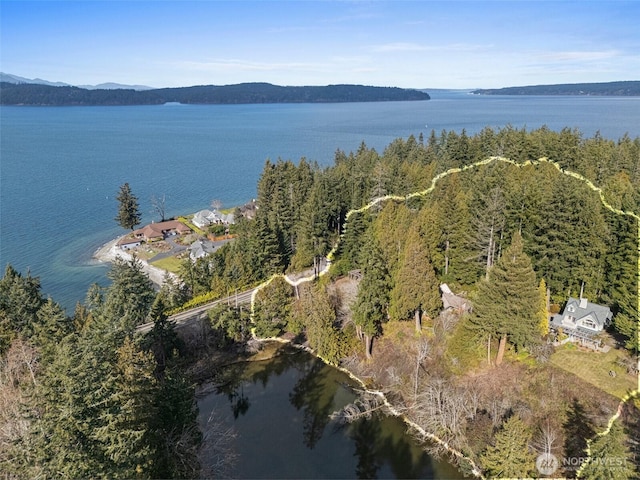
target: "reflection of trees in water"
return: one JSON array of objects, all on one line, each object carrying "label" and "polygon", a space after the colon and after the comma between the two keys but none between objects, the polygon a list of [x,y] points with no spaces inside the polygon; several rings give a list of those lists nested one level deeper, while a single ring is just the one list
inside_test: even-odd
[{"label": "reflection of trees in water", "polygon": [[350,425],[349,433],[355,445],[355,454],[358,458],[358,463],[356,467],[356,474],[358,478],[377,478],[378,472],[382,465],[388,464],[395,478],[432,478],[433,474],[430,457],[423,450],[416,450],[416,446],[411,444],[405,435],[403,430],[394,435],[393,430],[384,425],[386,420],[383,415],[375,414],[370,418],[362,418]]},{"label": "reflection of trees in water", "polygon": [[358,458],[358,462],[356,468],[356,476],[360,479],[375,479],[382,463],[379,457],[380,452],[376,445],[376,439],[380,437],[381,433],[380,422],[374,418],[373,420],[363,419],[358,421],[351,426],[350,435],[355,445],[355,454]]},{"label": "reflection of trees in water", "polygon": [[400,431],[395,435],[382,427],[385,421],[391,421],[391,419],[385,419],[380,415],[376,415],[378,424],[385,433],[381,433],[378,438],[377,456],[379,460],[385,459],[388,462],[395,478],[403,478],[407,479],[418,478],[433,478],[433,469],[432,460],[426,452],[409,441],[404,425]]},{"label": "reflection of trees in water", "polygon": [[231,407],[235,420],[241,415],[245,415],[251,404],[249,398],[244,392],[244,385],[248,383],[259,383],[266,387],[272,374],[278,376],[285,372],[291,367],[299,368],[299,362],[294,354],[298,352],[292,350],[284,353],[264,362],[241,362],[226,366],[218,372],[216,379],[218,385],[216,389],[217,393],[226,395],[231,405]]},{"label": "reflection of trees in water", "polygon": [[249,398],[244,395],[244,382],[240,386],[240,391],[235,390],[227,395],[228,396],[235,419],[237,419],[240,414],[244,415],[248,410],[250,405]]},{"label": "reflection of trees in water", "polygon": [[273,375],[279,376],[285,372],[290,368],[299,368],[300,361],[299,356],[300,351],[284,347],[279,348],[278,355],[268,360],[259,362],[253,362],[252,367],[255,367],[255,371],[250,372],[250,380],[256,384],[259,380],[262,384],[262,386],[266,388],[270,377]]},{"label": "reflection of trees in water", "polygon": [[388,465],[395,478],[433,478],[434,473],[431,459],[428,454],[407,437],[404,425],[396,422],[400,422],[400,420],[387,417],[380,413],[372,412],[371,416],[363,416],[348,424],[348,434],[355,446],[355,455],[358,459],[355,473],[358,478],[376,478],[379,470],[383,465]]},{"label": "reflection of trees in water", "polygon": [[[228,398],[234,418],[245,415],[251,405],[249,395],[244,392],[245,384],[261,384],[266,387],[273,375],[279,376],[291,369],[298,371],[300,376],[289,395],[289,401],[303,416],[303,444],[309,449],[314,449],[322,437],[336,407],[334,399],[341,387],[340,379],[335,370],[314,357],[288,349],[283,349],[278,356],[264,362],[244,362],[225,367],[216,380],[218,393],[223,394]],[[406,435],[404,425],[395,419],[390,419],[381,414],[372,413],[371,418],[362,418],[347,424],[336,425],[354,444],[357,463],[354,474],[359,478],[375,478],[381,475],[389,474],[397,478],[421,478],[433,476],[433,468],[429,456]]]},{"label": "reflection of trees in water", "polygon": [[339,386],[337,382],[327,378],[327,374],[332,370],[316,358],[302,364],[298,363],[296,367],[302,370],[303,374],[289,395],[289,400],[295,408],[303,411],[303,441],[305,446],[312,450],[323,435],[324,430],[330,419],[330,415],[334,409],[333,399]]},{"label": "reflection of trees in water", "polygon": [[230,403],[234,418],[237,419],[240,414],[244,415],[248,411],[250,404],[249,399],[244,393],[244,383],[246,382],[243,373],[246,368],[243,364],[235,364],[227,367],[219,373],[217,380],[218,384],[217,393],[226,395]]}]

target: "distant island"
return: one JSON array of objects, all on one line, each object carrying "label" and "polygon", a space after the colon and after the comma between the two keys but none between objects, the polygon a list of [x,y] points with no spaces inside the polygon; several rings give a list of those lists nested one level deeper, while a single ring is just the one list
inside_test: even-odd
[{"label": "distant island", "polygon": [[640,96],[640,81],[618,81],[616,82],[564,84],[541,85],[510,87],[495,89],[477,89],[472,91],[473,94],[488,95],[571,95],[594,96]]},{"label": "distant island", "polygon": [[217,86],[213,85],[154,89],[141,91],[132,89],[88,89],[70,86],[57,86],[29,83],[17,83],[0,82],[0,105],[59,106],[108,106],[131,105],[159,105],[167,103],[194,104],[255,104],[278,103],[335,103],[358,102],[411,101],[430,100],[429,94],[420,90],[392,87],[381,87],[356,85],[302,86],[279,86],[267,83],[245,83],[233,85]]}]

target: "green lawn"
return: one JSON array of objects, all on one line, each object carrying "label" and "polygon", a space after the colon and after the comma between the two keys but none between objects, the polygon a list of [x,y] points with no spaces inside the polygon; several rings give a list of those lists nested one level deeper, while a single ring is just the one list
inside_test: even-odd
[{"label": "green lawn", "polygon": [[169,257],[150,263],[154,266],[162,269],[167,270],[173,273],[178,273],[182,260],[175,257]]},{"label": "green lawn", "polygon": [[[637,388],[637,380],[634,376],[627,374],[623,368],[615,364],[617,358],[625,353],[612,348],[608,353],[602,353],[579,350],[575,345],[568,343],[558,348],[551,358],[551,363],[561,369],[574,374],[602,390],[619,398],[624,397],[628,392]],[[612,377],[609,372],[614,371],[616,376]]]}]

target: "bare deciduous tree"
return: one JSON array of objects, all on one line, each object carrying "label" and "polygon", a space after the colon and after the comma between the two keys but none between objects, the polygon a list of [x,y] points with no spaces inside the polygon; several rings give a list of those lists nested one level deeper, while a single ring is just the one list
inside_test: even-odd
[{"label": "bare deciduous tree", "polygon": [[351,403],[347,405],[340,410],[332,413],[329,417],[333,420],[336,420],[341,423],[351,423],[362,418],[370,418],[373,412],[383,409],[385,405],[382,397],[372,393],[364,391],[359,391],[359,396]]},{"label": "bare deciduous tree", "polygon": [[424,361],[428,358],[431,348],[430,343],[426,337],[421,336],[416,345],[416,351],[414,373],[414,403],[417,402],[418,391],[419,375],[420,369]]},{"label": "bare deciduous tree", "polygon": [[225,425],[222,421],[218,419],[215,410],[210,415],[203,433],[202,446],[198,455],[202,466],[200,473],[201,478],[230,478],[231,476],[233,467],[238,459],[238,454],[235,452],[233,443],[237,435],[233,428]]},{"label": "bare deciduous tree", "polygon": [[160,215],[160,222],[164,222],[166,218],[166,210],[165,205],[166,197],[164,193],[161,197],[155,196],[157,195],[152,195],[151,200],[152,207],[153,209],[153,213]]}]

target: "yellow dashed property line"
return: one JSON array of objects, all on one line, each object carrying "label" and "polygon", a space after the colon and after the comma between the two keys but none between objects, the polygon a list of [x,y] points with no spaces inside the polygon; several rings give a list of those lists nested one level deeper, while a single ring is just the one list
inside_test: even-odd
[{"label": "yellow dashed property line", "polygon": [[[578,173],[564,169],[557,163],[550,160],[545,156],[533,161],[529,160],[522,163],[518,163],[510,159],[499,156],[493,156],[463,167],[450,169],[435,176],[427,189],[402,196],[398,195],[387,195],[376,198],[361,208],[349,210],[346,215],[344,228],[339,240],[344,237],[350,217],[355,214],[362,213],[387,200],[404,201],[414,198],[426,196],[432,192],[440,180],[452,174],[458,173],[477,168],[495,162],[501,162],[510,164],[520,168],[531,165],[535,166],[545,162],[552,165],[561,173],[581,181],[598,194],[602,204],[613,213],[634,218],[638,224],[638,241],[637,308],[640,313],[640,216],[633,212],[620,210],[611,206],[606,200],[602,189],[596,186],[588,179]],[[443,446],[451,453],[457,457],[465,460],[472,466],[473,474],[480,478],[484,478],[473,460],[453,448],[446,442],[433,434],[427,432],[418,425],[406,418],[389,403],[382,392],[366,390],[370,393],[380,396],[393,414],[404,418],[405,422],[417,430],[425,437]],[[290,285],[295,286],[314,280],[316,275],[293,281],[283,274],[276,274],[256,288],[251,297],[251,318],[253,322],[255,299],[258,291],[270,284],[276,277],[283,277]],[[638,396],[640,391],[640,377],[639,375],[637,389],[625,395],[619,404],[616,414],[609,419],[607,429],[597,434],[597,436],[603,436],[608,434],[612,424],[620,417],[624,404],[629,400]],[[590,449],[591,441],[588,440],[587,453],[588,457],[577,472],[578,477],[584,466],[590,461]],[[327,255],[327,260],[332,261],[339,245],[340,240]],[[636,332],[637,351],[640,351],[640,320]],[[349,371],[343,368],[339,368],[344,372],[364,386],[363,382]],[[328,263],[318,275],[324,275],[330,269],[330,263]],[[637,364],[640,368],[640,353]],[[254,328],[251,333],[255,337]]]}]

